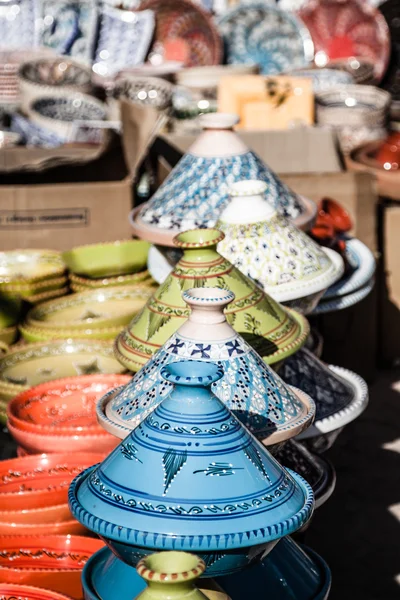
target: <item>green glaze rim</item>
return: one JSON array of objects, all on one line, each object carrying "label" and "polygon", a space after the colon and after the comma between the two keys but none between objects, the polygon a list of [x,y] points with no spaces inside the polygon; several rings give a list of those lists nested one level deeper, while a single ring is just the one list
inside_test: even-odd
[{"label": "green glaze rim", "polygon": [[[215,228],[206,229],[196,228],[198,229],[193,229],[182,232],[173,238],[174,245],[182,249],[189,248],[205,248],[215,246],[224,239],[225,236],[223,232]],[[209,239],[191,241],[187,238],[193,237],[193,234],[203,235],[202,236]]]}]

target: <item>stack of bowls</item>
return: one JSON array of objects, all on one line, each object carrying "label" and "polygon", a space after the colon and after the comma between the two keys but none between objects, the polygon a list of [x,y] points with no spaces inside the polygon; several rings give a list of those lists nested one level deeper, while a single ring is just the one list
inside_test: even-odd
[{"label": "stack of bowls", "polygon": [[103,395],[116,387],[126,384],[131,379],[128,375],[92,375],[66,378],[42,384],[29,389],[15,397],[7,406],[7,424],[11,434],[22,449],[29,454],[54,453],[68,449],[70,453],[87,452],[94,448],[100,453],[106,454],[114,448],[118,440],[99,425],[96,418],[96,403]]},{"label": "stack of bowls", "polygon": [[69,339],[33,344],[17,345],[6,354],[0,357],[0,422],[5,424],[7,403],[18,394],[30,388],[39,384],[61,378],[82,375],[96,375],[110,373],[121,373],[125,370],[114,357],[112,343],[103,341]]},{"label": "stack of bowls", "polygon": [[0,536],[0,581],[10,584],[29,585],[49,589],[58,593],[67,594],[77,600],[82,599],[81,573],[88,559],[96,552],[104,547],[104,543],[94,538],[66,534],[68,535],[39,535],[35,536],[25,535]]},{"label": "stack of bowls", "polygon": [[18,599],[31,600],[71,600],[70,596],[60,594],[51,590],[32,586],[28,586],[17,584],[0,583],[0,597],[6,600],[14,600]]},{"label": "stack of bowls", "polygon": [[70,285],[74,292],[81,292],[101,288],[119,286],[148,285],[153,283],[147,270],[147,261],[150,244],[140,240],[127,240],[121,241],[80,246],[63,253],[63,258],[70,272]]},{"label": "stack of bowls", "polygon": [[316,114],[319,125],[333,127],[338,133],[342,151],[347,154],[354,148],[364,143],[385,137],[385,131],[390,105],[390,93],[372,86],[344,85],[316,94]]},{"label": "stack of bowls", "polygon": [[[14,534],[33,535],[45,534],[49,532],[62,534],[85,533],[84,529],[78,522],[74,520],[69,510],[67,498],[69,486],[74,477],[85,469],[101,461],[104,456],[100,453],[79,453],[72,455],[68,450],[64,453],[49,455],[31,456],[1,461],[0,466],[0,535]],[[0,544],[3,551],[4,546]]]},{"label": "stack of bowls", "polygon": [[49,301],[36,306],[28,313],[25,323],[20,328],[23,338],[28,342],[38,342],[55,339],[79,338],[84,339],[113,340],[142,308],[150,297],[152,292],[150,288],[142,287],[127,286],[125,287],[113,287],[102,289],[95,289],[71,295],[58,299]]},{"label": "stack of bowls", "polygon": [[167,111],[171,106],[174,87],[171,83],[163,79],[154,77],[122,77],[117,80],[114,87],[109,93],[108,100],[110,120],[121,121],[120,108],[120,100],[125,100],[131,103],[146,106],[150,106],[159,111]]}]

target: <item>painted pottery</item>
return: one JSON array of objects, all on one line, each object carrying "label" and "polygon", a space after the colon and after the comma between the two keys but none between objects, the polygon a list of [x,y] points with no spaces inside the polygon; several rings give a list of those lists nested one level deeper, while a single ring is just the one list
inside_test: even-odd
[{"label": "painted pottery", "polygon": [[281,446],[275,455],[276,459],[286,468],[296,472],[300,475],[309,483],[313,490],[315,501],[315,508],[317,509],[329,499],[335,489],[336,483],[336,475],[334,467],[328,460],[309,451],[304,445],[293,439],[289,439],[286,443]]},{"label": "painted pottery", "polygon": [[312,399],[285,386],[280,378],[227,322],[223,311],[234,299],[234,293],[216,288],[196,288],[183,292],[183,299],[189,307],[189,317],[163,346],[124,388],[110,392],[97,404],[97,415],[102,426],[111,433],[123,439],[171,392],[172,384],[162,379],[161,370],[166,364],[179,360],[217,361],[224,370],[223,377],[212,385],[213,391],[255,436],[262,440],[265,445],[272,446],[295,435],[310,424],[315,413]]},{"label": "painted pottery", "polygon": [[46,329],[55,331],[66,329],[76,336],[88,329],[97,329],[127,325],[132,318],[144,305],[151,295],[152,291],[148,288],[133,286],[125,286],[123,287],[113,287],[106,289],[96,289],[67,296],[63,298],[39,304],[30,310],[26,318],[26,324],[40,329]]},{"label": "painted pottery", "polygon": [[125,331],[116,340],[116,351],[118,359],[130,370],[137,371],[172,335],[189,315],[189,310],[182,296],[182,292],[191,288],[208,287],[216,287],[234,292],[235,299],[226,311],[227,320],[257,351],[268,364],[275,363],[292,354],[303,345],[309,332],[308,322],[302,316],[281,306],[216,251],[217,244],[223,240],[224,234],[214,229],[203,230],[199,229],[180,234],[176,239],[176,245],[183,250],[183,256],[172,272],[150,299],[145,307],[133,320]]},{"label": "painted pottery", "polygon": [[90,340],[70,340],[56,341],[21,346],[12,350],[5,356],[0,358],[0,396],[4,399],[10,399],[19,393],[35,385],[63,377],[69,376],[105,373],[121,373],[124,369],[113,357],[112,346],[106,342]]},{"label": "painted pottery", "polygon": [[23,249],[25,250],[17,250],[0,252],[0,278],[1,290],[6,283],[15,286],[28,286],[33,288],[36,283],[41,283],[48,279],[59,278],[64,274],[66,267],[62,260],[60,252],[44,250]]},{"label": "painted pottery", "polygon": [[70,600],[70,596],[57,593],[49,589],[37,588],[33,586],[28,586],[16,584],[0,583],[0,596],[6,600],[10,600],[16,598],[25,598],[31,600]]},{"label": "painted pottery", "polygon": [[160,111],[167,110],[172,106],[172,99],[174,90],[174,86],[169,82],[164,79],[152,77],[139,77],[129,76],[131,77],[118,78],[107,100],[110,110],[110,120],[121,120],[120,107],[120,100],[125,100],[132,103],[142,105],[151,106]]},{"label": "painted pottery", "polygon": [[50,530],[53,535],[62,535],[66,534],[73,535],[83,535],[87,534],[87,530],[75,519],[70,519],[55,523],[41,523],[29,524],[25,523],[19,524],[8,521],[4,522],[0,521],[0,536],[19,535],[36,536],[48,534]]},{"label": "painted pottery", "polygon": [[256,2],[248,2],[234,7],[226,11],[218,21],[218,27],[225,41],[227,62],[232,64],[247,62],[258,64],[263,74],[278,74],[293,68],[306,66],[313,58],[313,44],[309,32],[300,20],[296,17],[268,3]]},{"label": "painted pottery", "polygon": [[110,327],[79,330],[74,330],[72,327],[67,329],[40,328],[35,326],[27,325],[20,325],[19,330],[24,340],[28,343],[36,343],[54,340],[71,339],[78,337],[82,340],[86,339],[91,340],[108,341],[111,343],[123,329],[122,325]]},{"label": "painted pottery", "polygon": [[340,295],[330,298],[322,299],[313,311],[312,315],[325,314],[348,308],[360,302],[370,294],[374,288],[375,282],[374,276],[368,282],[355,291],[344,295]]},{"label": "painted pottery", "polygon": [[315,63],[319,66],[324,66],[331,60],[355,57],[367,60],[374,65],[375,75],[375,80],[380,81],[386,70],[390,53],[390,34],[385,20],[379,11],[368,3],[361,0],[353,0],[349,2],[343,2],[339,0],[309,0],[304,6],[300,8],[299,15],[309,30],[314,44],[315,54]]},{"label": "painted pottery", "polygon": [[[248,600],[249,588],[258,597],[262,597],[267,588],[274,600],[327,600],[330,588],[331,576],[329,568],[319,555],[308,548],[299,546],[288,536],[281,540],[261,562],[249,567],[234,575],[218,578],[217,582],[225,591],[230,593],[233,600]],[[82,583],[85,600],[112,600],[117,586],[120,600],[131,600],[144,589],[145,584],[134,568],[118,559],[107,547],[92,556],[85,565],[82,575]],[[204,593],[208,591],[203,587],[207,579],[202,579],[200,585]]]},{"label": "painted pottery", "polygon": [[7,409],[9,422],[13,426],[22,430],[40,434],[61,435],[82,435],[86,433],[104,433],[97,423],[95,409],[96,403],[105,393],[130,381],[130,376],[117,374],[92,374],[55,380],[35,386],[19,394],[9,402]]},{"label": "painted pottery", "polygon": [[222,113],[202,115],[199,120],[204,130],[173,170],[147,204],[131,212],[130,221],[134,232],[137,236],[156,244],[172,246],[174,236],[181,231],[198,227],[213,227],[229,200],[228,189],[236,181],[247,179],[259,179],[268,183],[268,192],[266,198],[271,205],[277,208],[279,212],[292,219],[300,228],[307,228],[314,219],[316,208],[312,202],[296,195],[249,149],[233,130],[238,121],[237,115]]},{"label": "painted pottery", "polygon": [[344,270],[343,259],[331,249],[321,247],[284,217],[276,212],[263,198],[268,185],[263,181],[250,181],[235,182],[229,191],[231,201],[220,216],[217,226],[225,236],[218,246],[218,251],[241,271],[261,287],[277,301],[289,303],[291,307],[299,310],[304,313],[311,312],[318,302],[327,288],[340,278]]},{"label": "painted pottery", "polygon": [[70,509],[78,520],[101,537],[119,558],[135,566],[139,559],[153,550],[189,550],[198,554],[206,563],[209,577],[239,570],[258,556],[271,550],[278,540],[303,526],[312,515],[313,498],[310,486],[297,474],[285,471],[266,450],[211,391],[210,386],[221,378],[223,370],[215,364],[196,361],[170,363],[162,369],[162,377],[176,385],[167,397],[114,451],[100,466],[86,470],[75,479],[69,490]]},{"label": "painted pottery", "polygon": [[313,68],[303,69],[299,69],[291,71],[288,74],[294,77],[299,77],[311,79],[314,93],[318,93],[341,85],[352,84],[354,80],[351,74],[339,69],[329,68],[317,68]]},{"label": "painted pottery", "polygon": [[184,552],[168,551],[170,552],[162,552],[150,555],[140,560],[136,568],[138,573],[145,581],[148,587],[136,597],[139,600],[177,600],[183,596],[189,600],[207,600],[207,598],[196,586],[196,581],[204,572],[206,568],[205,562],[195,555]]},{"label": "painted pottery", "polygon": [[0,342],[10,345],[14,342],[18,334],[17,329],[17,327],[11,326],[12,327],[2,328],[0,330]]},{"label": "painted pottery", "polygon": [[57,593],[66,594],[77,600],[82,599],[81,573],[84,566],[90,557],[104,546],[103,542],[97,539],[72,535],[58,535],[26,536],[12,535],[0,538],[1,551],[0,556],[0,577],[3,582],[13,584],[37,586],[52,590]]},{"label": "painted pottery", "polygon": [[84,469],[95,464],[101,460],[104,455],[93,453],[83,453],[71,455],[66,452],[61,454],[29,456],[0,461],[0,511],[6,511],[11,507],[15,510],[23,510],[55,505],[65,503],[67,499],[68,486],[74,477]]},{"label": "painted pottery", "polygon": [[76,247],[71,250],[63,252],[62,257],[70,271],[75,274],[91,278],[95,278],[112,277],[120,275],[132,274],[143,270],[146,268],[149,244],[139,240],[126,240],[109,243],[95,244]]},{"label": "painted pottery", "polygon": [[346,158],[346,165],[349,170],[354,171],[368,172],[372,173],[377,180],[379,195],[385,197],[395,200],[400,198],[399,188],[400,180],[400,172],[395,169],[386,169],[377,161],[376,156],[386,136],[386,132],[379,141],[371,142],[362,144],[359,148],[354,149]]},{"label": "painted pottery", "polygon": [[379,149],[376,155],[376,159],[381,166],[387,171],[392,170],[398,170],[400,165],[400,131],[392,131],[388,136],[382,145]]},{"label": "painted pottery", "polygon": [[110,287],[139,285],[150,286],[154,283],[150,275],[149,271],[146,269],[137,273],[112,277],[104,277],[95,279],[79,276],[72,273],[69,274],[70,287],[75,292],[81,292],[93,289],[100,289]]},{"label": "painted pottery", "polygon": [[319,438],[323,439],[331,433],[339,430],[359,416],[365,409],[368,403],[368,389],[364,380],[353,372],[339,367],[327,366],[309,351],[304,348],[290,358],[281,366],[281,375],[285,382],[293,386],[297,386],[311,396],[316,404],[316,416],[314,424],[301,434],[298,439]]}]

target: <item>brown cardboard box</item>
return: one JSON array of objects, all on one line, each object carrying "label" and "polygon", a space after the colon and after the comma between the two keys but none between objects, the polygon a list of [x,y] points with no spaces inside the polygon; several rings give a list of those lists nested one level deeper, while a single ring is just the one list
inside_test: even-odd
[{"label": "brown cardboard box", "polygon": [[122,144],[118,137],[107,137],[102,148],[65,147],[53,150],[20,148],[0,151],[0,250],[19,248],[48,248],[62,250],[78,245],[126,238],[132,236],[128,221],[128,214],[132,206],[132,185],[138,166],[161,124],[158,114],[152,109],[137,107],[125,103],[122,108],[124,133]]}]

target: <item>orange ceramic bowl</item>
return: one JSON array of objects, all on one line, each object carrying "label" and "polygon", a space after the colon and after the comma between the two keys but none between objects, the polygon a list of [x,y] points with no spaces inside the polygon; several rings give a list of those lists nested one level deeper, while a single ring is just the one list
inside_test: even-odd
[{"label": "orange ceramic bowl", "polygon": [[84,535],[88,533],[86,529],[77,521],[72,519],[67,521],[63,521],[59,523],[21,524],[5,522],[0,522],[0,535],[44,535],[50,532],[54,534]]},{"label": "orange ceramic bowl", "polygon": [[8,523],[18,525],[28,524],[26,525],[55,524],[73,519],[69,509],[68,503],[63,504],[31,509],[3,511],[0,511],[0,523]]},{"label": "orange ceramic bowl", "polygon": [[13,425],[9,421],[8,426],[9,431],[19,446],[26,450],[28,454],[57,453],[69,451],[70,453],[83,452],[90,452],[94,450],[101,454],[109,454],[121,440],[118,439],[107,432],[91,434],[59,435],[54,435],[38,434],[21,430]]},{"label": "orange ceramic bowl", "polygon": [[0,511],[31,509],[67,503],[68,489],[70,483],[74,477],[86,468],[102,461],[105,455],[92,453],[65,453],[63,454],[45,454],[0,461]]},{"label": "orange ceramic bowl", "polygon": [[131,378],[129,375],[111,374],[96,374],[85,376],[71,377],[55,380],[35,386],[19,394],[8,403],[7,414],[10,424],[22,430],[38,434],[65,435],[77,433],[87,434],[104,433],[97,421],[95,408],[98,400],[109,391],[129,382]]},{"label": "orange ceramic bowl", "polygon": [[83,567],[93,553],[105,546],[101,540],[92,538],[68,535],[21,536],[0,536],[0,581],[14,584],[31,585],[50,589],[60,593],[68,594],[74,598],[78,599],[82,598],[81,573]]},{"label": "orange ceramic bowl", "polygon": [[70,600],[70,596],[63,595],[50,590],[37,587],[14,584],[0,583],[0,597],[3,600],[55,600]]}]

